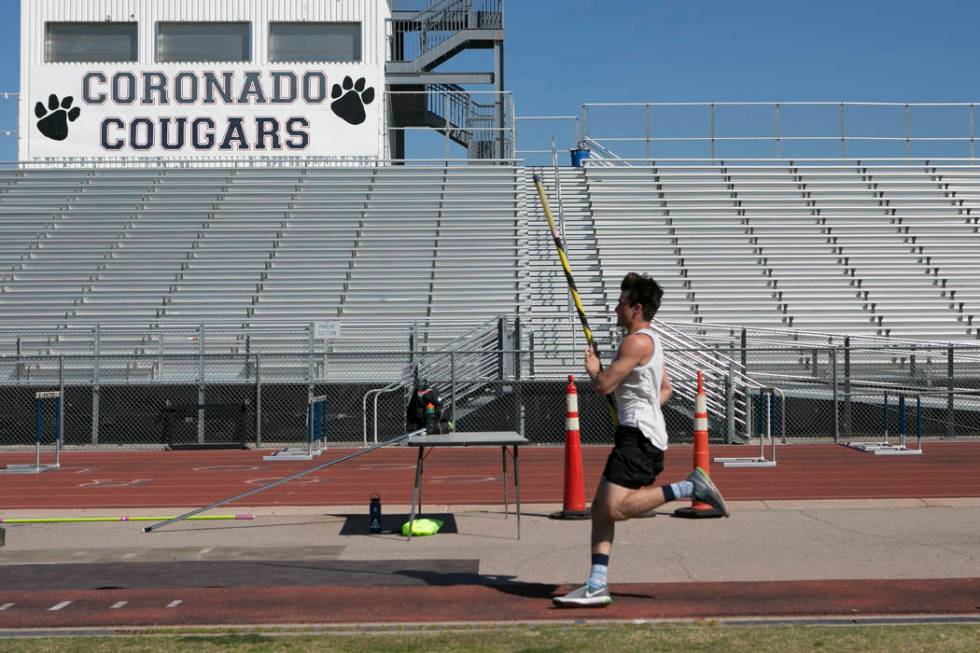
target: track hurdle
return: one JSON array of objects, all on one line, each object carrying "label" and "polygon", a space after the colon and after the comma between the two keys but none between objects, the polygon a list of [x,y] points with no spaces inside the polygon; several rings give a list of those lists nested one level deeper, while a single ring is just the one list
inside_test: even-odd
[{"label": "track hurdle", "polygon": [[262,458],[266,461],[307,461],[316,458],[326,450],[327,423],[328,413],[328,401],[325,395],[319,396],[309,396],[306,415],[307,439],[307,447],[288,447]]},{"label": "track hurdle", "polygon": [[[720,463],[725,467],[777,467],[776,444],[776,439],[773,432],[773,408],[776,404],[777,396],[779,400],[779,411],[781,434],[785,438],[785,395],[779,388],[759,388],[757,397],[760,408],[760,428],[758,433],[759,437],[759,455],[755,457],[714,457],[714,462]],[[752,401],[751,393],[746,389],[746,420],[750,419]],[[770,444],[771,458],[766,457],[766,442],[767,438]]]},{"label": "track hurdle", "polygon": [[[883,440],[877,443],[859,442],[848,442],[845,446],[864,452],[871,452],[877,455],[895,456],[900,455],[919,455],[923,454],[922,445],[922,409],[921,394],[908,395],[901,393],[897,393],[897,400],[899,435],[898,444],[892,444],[889,440],[889,393],[886,389],[883,393],[883,409],[882,413],[883,431]],[[909,448],[906,444],[906,400],[915,397],[915,424],[917,445],[915,449]]]},{"label": "track hurdle", "polygon": [[[61,450],[63,441],[63,391],[48,391],[36,392],[34,401],[35,413],[35,427],[34,431],[35,459],[34,464],[22,464],[8,465],[0,469],[0,474],[35,474],[47,471],[60,469]],[[53,463],[42,464],[41,455],[41,450],[43,438],[43,413],[44,401],[54,399],[55,414],[54,419],[54,459]]]}]

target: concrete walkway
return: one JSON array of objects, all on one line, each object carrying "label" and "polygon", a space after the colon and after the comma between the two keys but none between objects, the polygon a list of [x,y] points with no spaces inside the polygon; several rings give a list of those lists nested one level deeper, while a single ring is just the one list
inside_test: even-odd
[{"label": "concrete walkway", "polygon": [[[847,579],[980,578],[980,498],[828,501],[760,501],[732,502],[732,518],[694,521],[673,518],[665,508],[654,516],[619,524],[611,564],[611,582],[765,581]],[[397,535],[341,535],[345,514],[364,515],[367,507],[254,508],[254,521],[182,522],[145,535],[141,523],[7,525],[6,547],[0,548],[0,565],[205,560],[479,560],[479,574],[529,583],[581,583],[588,569],[589,521],[553,521],[546,516],[560,506],[540,504],[523,507],[522,538],[517,540],[515,515],[504,518],[502,506],[426,506],[433,513],[453,513],[459,532],[408,541]],[[40,510],[4,512],[4,517],[30,516],[159,515],[178,514],[187,509],[178,507],[168,510]],[[385,506],[385,515],[408,513],[404,506]],[[216,513],[244,512],[249,509],[237,508]]]}]

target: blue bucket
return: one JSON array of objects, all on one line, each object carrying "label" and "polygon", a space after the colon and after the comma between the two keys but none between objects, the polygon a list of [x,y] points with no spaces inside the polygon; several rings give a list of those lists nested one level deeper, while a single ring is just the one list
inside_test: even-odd
[{"label": "blue bucket", "polygon": [[583,167],[586,159],[590,158],[591,154],[590,150],[584,147],[580,147],[571,149],[571,163],[573,167]]}]

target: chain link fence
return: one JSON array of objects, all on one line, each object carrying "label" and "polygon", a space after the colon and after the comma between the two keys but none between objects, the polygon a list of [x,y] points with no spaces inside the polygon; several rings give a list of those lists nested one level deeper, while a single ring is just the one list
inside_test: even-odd
[{"label": "chain link fence", "polygon": [[[417,383],[424,381],[441,395],[446,418],[460,431],[518,431],[537,444],[563,443],[567,374],[576,376],[584,444],[611,444],[613,432],[603,399],[592,390],[580,362],[559,373],[536,371],[534,361],[539,352],[490,346],[474,349],[379,351],[337,351],[320,341],[304,352],[191,353],[0,355],[0,446],[31,446],[34,438],[34,394],[39,391],[64,391],[64,442],[68,446],[198,444],[275,447],[305,441],[307,398],[323,394],[328,404],[327,441],[331,443],[372,443],[407,431],[406,406]],[[906,432],[914,436],[919,422],[926,438],[975,438],[980,436],[980,346],[855,347],[834,345],[732,349],[733,359],[744,360],[757,386],[744,387],[713,379],[712,399],[720,408],[711,415],[710,432],[714,442],[746,442],[764,433],[767,389],[776,389],[784,397],[769,408],[775,438],[829,441],[873,440],[898,431],[898,396],[905,397]],[[677,391],[663,409],[672,442],[691,440],[693,397]],[[561,353],[568,362],[581,359],[580,350]]]}]

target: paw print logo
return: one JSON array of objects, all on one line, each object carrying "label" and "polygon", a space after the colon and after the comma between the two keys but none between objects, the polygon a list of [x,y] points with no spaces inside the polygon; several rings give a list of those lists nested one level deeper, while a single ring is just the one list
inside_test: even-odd
[{"label": "paw print logo", "polygon": [[58,95],[51,94],[48,100],[47,107],[40,101],[35,104],[35,114],[38,119],[37,126],[39,131],[48,138],[57,141],[64,141],[68,136],[68,123],[73,122],[80,116],[80,109],[76,107],[72,108],[73,99],[70,95],[59,101]]},{"label": "paw print logo", "polygon": [[362,124],[366,118],[364,107],[374,100],[375,92],[373,88],[366,88],[366,78],[361,78],[355,83],[350,76],[346,76],[342,84],[334,84],[332,90],[333,101],[331,107],[336,115],[352,125]]}]

